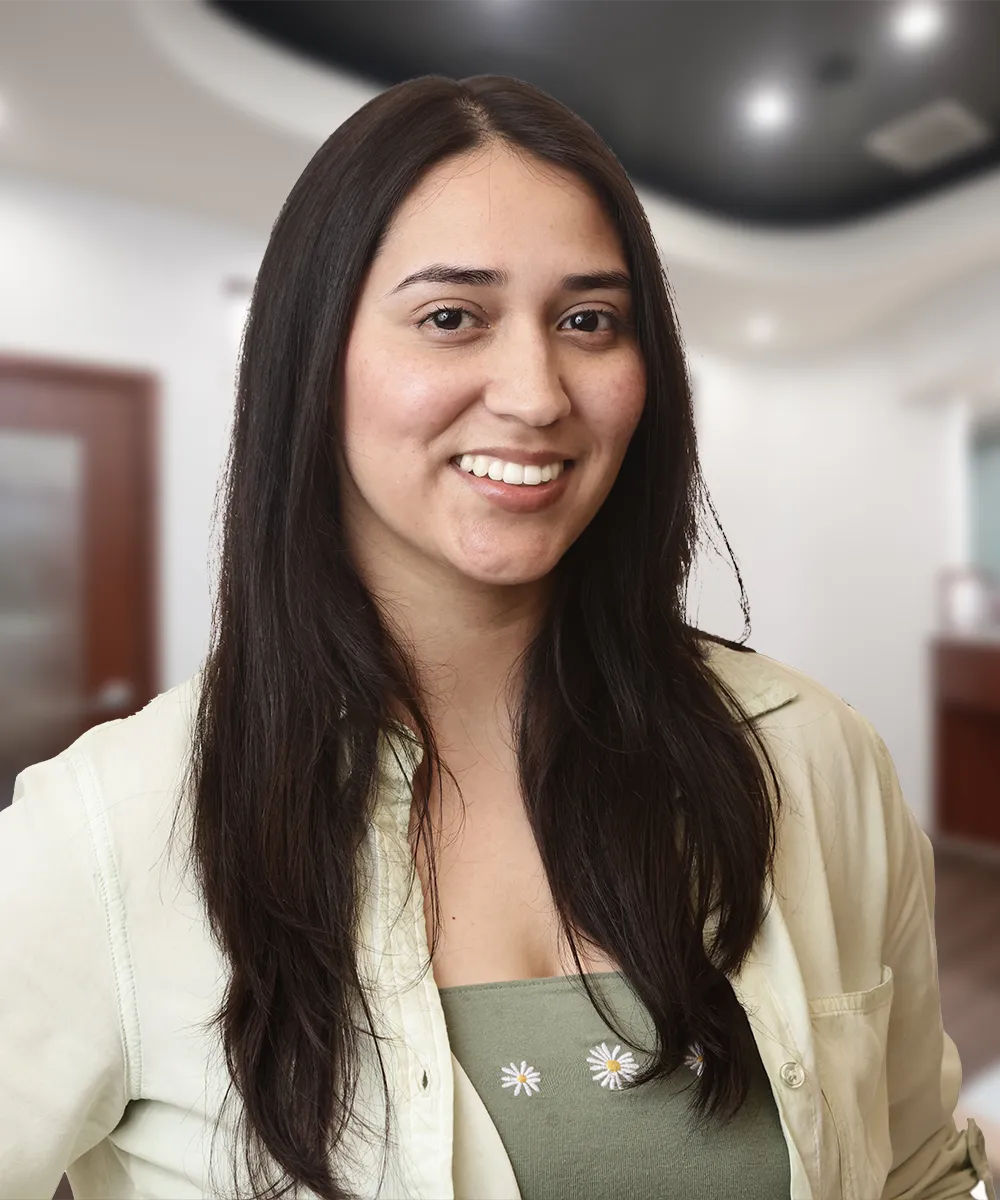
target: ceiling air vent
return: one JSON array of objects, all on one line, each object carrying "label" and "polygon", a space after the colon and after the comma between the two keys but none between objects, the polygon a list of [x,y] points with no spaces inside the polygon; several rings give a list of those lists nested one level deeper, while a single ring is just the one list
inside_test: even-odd
[{"label": "ceiling air vent", "polygon": [[982,146],[993,138],[993,131],[980,118],[953,99],[944,99],[932,103],[912,113],[881,126],[868,135],[864,143],[867,150],[876,157],[904,171],[912,173],[928,171]]}]

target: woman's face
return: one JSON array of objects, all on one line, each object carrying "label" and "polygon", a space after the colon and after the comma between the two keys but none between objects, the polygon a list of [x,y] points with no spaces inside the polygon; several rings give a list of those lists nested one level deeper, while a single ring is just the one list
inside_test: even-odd
[{"label": "woman's face", "polygon": [[[495,145],[437,165],[402,204],[364,281],[347,347],[343,399],[344,502],[352,544],[367,562],[424,572],[430,564],[486,584],[525,584],[547,575],[597,512],[613,484],[645,401],[645,369],[634,334],[626,264],[616,229],[579,178],[543,161]],[[536,467],[521,474],[514,465],[496,482],[497,462]],[[541,465],[572,460],[555,480]],[[512,482],[541,475],[548,483]]]}]

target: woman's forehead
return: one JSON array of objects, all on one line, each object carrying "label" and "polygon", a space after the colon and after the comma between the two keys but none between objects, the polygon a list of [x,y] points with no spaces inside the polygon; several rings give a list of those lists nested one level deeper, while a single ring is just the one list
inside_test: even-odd
[{"label": "woman's forehead", "polygon": [[435,165],[401,204],[384,237],[376,263],[380,277],[397,272],[401,277],[433,262],[463,262],[470,266],[502,267],[512,274],[535,264],[565,273],[593,267],[623,265],[618,231],[587,184],[568,170],[506,151],[479,152]]}]

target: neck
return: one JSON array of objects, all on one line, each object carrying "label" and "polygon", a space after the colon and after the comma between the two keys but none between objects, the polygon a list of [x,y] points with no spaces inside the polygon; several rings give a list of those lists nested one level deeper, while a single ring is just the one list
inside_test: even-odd
[{"label": "neck", "polygon": [[509,745],[511,731],[508,705],[517,698],[520,676],[518,661],[537,628],[550,594],[548,579],[526,584],[494,586],[467,579],[445,585],[440,579],[410,578],[403,583],[397,578],[370,586],[383,616],[412,657],[427,701],[427,716],[443,751],[451,749],[463,754],[481,742],[491,743],[498,736]]}]

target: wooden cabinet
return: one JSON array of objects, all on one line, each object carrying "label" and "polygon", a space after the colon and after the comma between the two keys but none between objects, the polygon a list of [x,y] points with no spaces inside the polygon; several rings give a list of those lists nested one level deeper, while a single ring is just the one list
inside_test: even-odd
[{"label": "wooden cabinet", "polygon": [[986,843],[1000,849],[1000,639],[965,639],[941,636],[932,643],[935,722],[934,766],[936,831],[949,837]]}]

